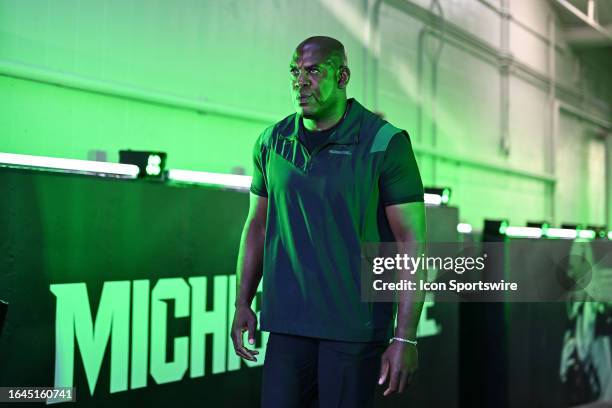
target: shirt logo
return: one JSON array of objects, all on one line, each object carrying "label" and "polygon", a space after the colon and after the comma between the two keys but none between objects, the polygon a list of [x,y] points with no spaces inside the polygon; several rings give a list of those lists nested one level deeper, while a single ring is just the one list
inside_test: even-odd
[{"label": "shirt logo", "polygon": [[329,152],[331,154],[352,155],[351,151],[345,150],[338,150],[330,149]]}]

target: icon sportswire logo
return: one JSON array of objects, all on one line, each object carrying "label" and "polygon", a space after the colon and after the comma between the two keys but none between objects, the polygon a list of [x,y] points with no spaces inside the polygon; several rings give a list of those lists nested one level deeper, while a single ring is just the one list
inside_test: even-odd
[{"label": "icon sportswire logo", "polygon": [[352,151],[344,150],[338,150],[330,149],[329,152],[331,154],[349,155],[353,154],[350,152]]}]

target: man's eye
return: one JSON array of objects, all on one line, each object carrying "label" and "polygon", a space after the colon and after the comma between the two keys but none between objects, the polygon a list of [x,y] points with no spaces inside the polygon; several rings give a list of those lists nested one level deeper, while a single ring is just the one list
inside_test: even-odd
[{"label": "man's eye", "polygon": [[320,72],[321,71],[317,68],[311,68],[309,71],[309,73],[315,74],[319,74]]},{"label": "man's eye", "polygon": [[290,74],[293,76],[298,76],[298,70],[296,69],[290,69]]}]

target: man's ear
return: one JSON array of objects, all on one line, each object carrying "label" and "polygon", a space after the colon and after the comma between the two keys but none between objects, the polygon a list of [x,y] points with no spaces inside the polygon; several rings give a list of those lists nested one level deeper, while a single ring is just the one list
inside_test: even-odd
[{"label": "man's ear", "polygon": [[350,80],[350,70],[347,66],[343,66],[339,68],[338,87],[341,89],[346,88]]}]

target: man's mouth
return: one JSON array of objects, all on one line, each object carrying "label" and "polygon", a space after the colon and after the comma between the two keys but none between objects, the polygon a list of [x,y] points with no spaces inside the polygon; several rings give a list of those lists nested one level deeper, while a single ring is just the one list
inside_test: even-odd
[{"label": "man's mouth", "polygon": [[298,96],[297,99],[300,103],[307,103],[311,97],[313,95],[306,95],[302,94]]}]

